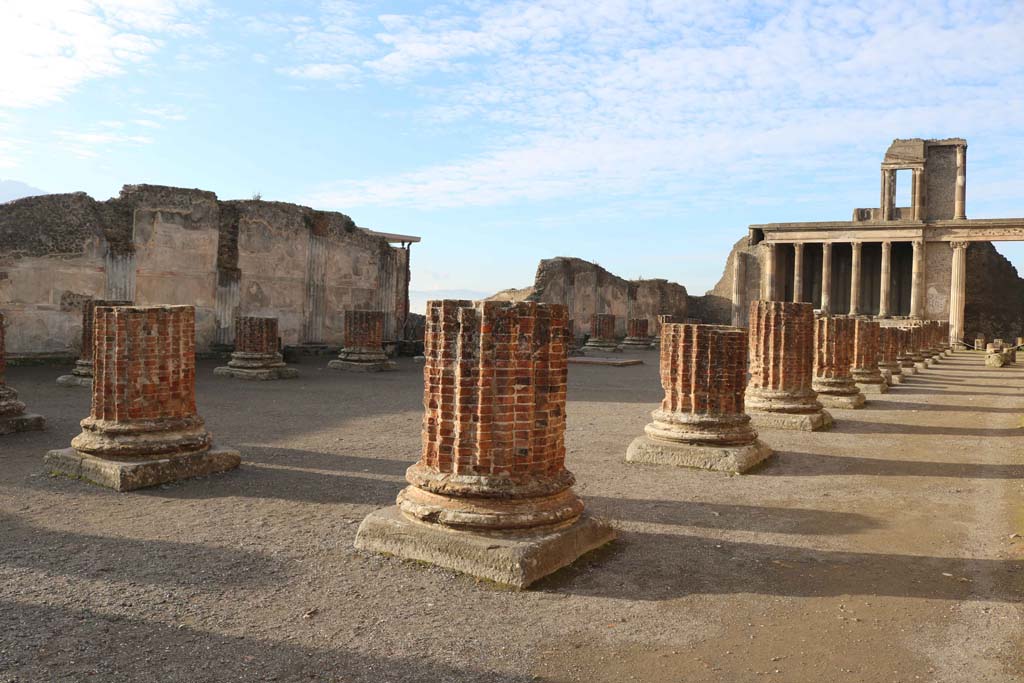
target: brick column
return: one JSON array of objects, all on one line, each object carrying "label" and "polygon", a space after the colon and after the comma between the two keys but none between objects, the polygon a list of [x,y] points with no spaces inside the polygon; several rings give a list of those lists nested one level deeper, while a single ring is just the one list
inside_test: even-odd
[{"label": "brick column", "polygon": [[652,412],[653,422],[646,426],[645,433],[630,444],[626,454],[626,461],[674,465],[733,472],[744,472],[771,455],[772,451],[761,443],[745,412],[744,395],[747,383],[748,340],[746,330],[732,327],[705,325],[671,324],[664,328],[660,362],[661,382],[665,395],[660,408]]},{"label": "brick column", "polygon": [[899,350],[897,359],[901,367],[902,376],[910,376],[917,373],[917,369],[915,365],[913,351],[913,335],[910,327],[898,327],[899,335]]},{"label": "brick column", "polygon": [[665,325],[675,323],[679,323],[684,322],[674,315],[664,314],[656,316],[657,326],[654,337],[654,345],[660,348],[661,342],[661,336]]},{"label": "brick column", "polygon": [[880,328],[880,342],[878,367],[889,385],[900,384],[903,380],[902,370],[899,361],[901,342],[900,338],[901,332],[898,327],[884,326]]},{"label": "brick column", "polygon": [[235,318],[235,348],[227,366],[215,368],[214,375],[255,380],[270,380],[294,378],[298,376],[298,370],[286,366],[279,351],[278,319],[271,317],[239,316]]},{"label": "brick column", "polygon": [[925,369],[931,364],[929,358],[925,354],[925,335],[924,328],[921,322],[917,322],[909,327],[910,339],[910,350],[914,363],[914,367],[919,370]]},{"label": "brick column", "polygon": [[0,313],[0,436],[17,432],[40,430],[45,429],[45,419],[39,415],[25,413],[25,404],[18,399],[18,391],[6,384],[5,320],[4,314]]},{"label": "brick column", "polygon": [[649,328],[649,321],[645,318],[632,318],[627,321],[627,335],[622,344],[624,348],[647,349],[651,348],[652,342],[651,338],[648,332]]},{"label": "brick column", "polygon": [[339,354],[339,358],[329,362],[328,367],[341,370],[371,372],[393,370],[398,366],[388,359],[383,347],[385,313],[381,311],[364,311],[346,310],[344,314],[345,327],[344,331],[345,343]]},{"label": "brick column", "polygon": [[858,388],[851,373],[855,336],[855,320],[847,317],[821,316],[815,319],[814,345],[815,353],[813,388],[818,394],[818,399],[825,407],[858,409],[864,406],[865,398]]},{"label": "brick column", "polygon": [[810,431],[828,429],[832,424],[832,417],[823,410],[812,387],[814,348],[814,318],[812,305],[807,303],[756,301],[751,303],[749,337],[749,366],[750,378],[745,395],[746,408],[755,426]]},{"label": "brick column", "polygon": [[888,385],[881,371],[879,362],[880,354],[880,325],[876,322],[864,319],[854,319],[854,344],[851,374],[857,386],[863,394],[874,393],[888,393]]},{"label": "brick column", "polygon": [[101,300],[91,299],[83,302],[82,315],[82,334],[80,355],[71,374],[58,377],[57,384],[64,386],[91,386],[93,375],[93,350],[94,311],[96,307],[132,305],[132,301],[118,300]]},{"label": "brick column", "polygon": [[45,458],[50,470],[123,491],[234,469],[241,462],[238,451],[213,448],[212,439],[195,407],[195,312],[192,306],[134,307],[96,307],[95,312],[94,379],[90,416],[81,421],[83,432],[72,440],[70,449],[50,452]]},{"label": "brick column", "polygon": [[571,489],[575,477],[563,466],[567,372],[566,341],[567,314],[565,305],[487,301],[475,308],[469,301],[429,301],[425,339],[423,447],[420,460],[406,471],[408,486],[398,496],[397,507],[373,513],[361,524],[355,546],[438,564],[507,584],[523,586],[575,560],[580,555],[611,540],[613,533],[608,526],[582,514],[584,505]]},{"label": "brick column", "polygon": [[613,351],[619,348],[615,335],[616,316],[612,314],[595,314],[591,316],[590,331],[590,335],[583,349],[602,351]]}]

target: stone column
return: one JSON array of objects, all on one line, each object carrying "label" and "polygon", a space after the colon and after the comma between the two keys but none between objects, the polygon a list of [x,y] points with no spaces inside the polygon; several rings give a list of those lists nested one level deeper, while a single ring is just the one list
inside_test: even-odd
[{"label": "stone column", "polygon": [[794,266],[793,289],[793,302],[800,302],[804,300],[803,293],[803,267],[804,243],[794,243]]},{"label": "stone column", "polygon": [[925,262],[925,243],[922,239],[912,241],[913,251],[911,288],[911,304],[910,317],[916,319],[924,318]]},{"label": "stone column", "polygon": [[251,380],[272,380],[294,378],[299,374],[297,370],[286,366],[279,351],[278,319],[273,317],[237,316],[234,323],[234,350],[227,366],[215,368],[214,375]]},{"label": "stone column", "polygon": [[921,370],[925,369],[930,365],[930,361],[925,354],[925,337],[923,325],[919,322],[910,327],[909,331],[910,337],[910,351],[914,364],[915,369]]},{"label": "stone column", "polygon": [[95,309],[94,381],[90,416],[81,421],[83,432],[72,440],[70,449],[50,451],[45,459],[50,472],[83,479],[121,491],[126,491],[234,469],[241,463],[238,451],[214,448],[212,439],[195,407],[195,310],[193,306],[133,307],[100,307]]},{"label": "stone column", "polygon": [[746,327],[745,313],[747,308],[746,295],[746,282],[747,260],[745,253],[737,251],[734,256],[732,284],[732,304],[731,321],[733,326],[740,327]]},{"label": "stone column", "polygon": [[4,315],[0,312],[0,436],[18,432],[41,430],[45,428],[45,419],[39,415],[25,413],[25,404],[18,399],[18,392],[6,384],[5,319]]},{"label": "stone column", "polygon": [[776,300],[776,262],[777,248],[774,243],[766,242],[762,242],[764,250],[764,257],[762,261],[762,275],[761,298],[765,300]]},{"label": "stone column", "polygon": [[888,326],[880,326],[878,365],[880,371],[889,385],[903,383],[903,376],[899,358],[901,347],[901,332],[899,328]]},{"label": "stone column", "polygon": [[916,167],[913,171],[913,186],[912,190],[913,214],[913,220],[918,221],[923,220],[924,214],[924,182],[923,169]]},{"label": "stone column", "polygon": [[880,326],[878,322],[858,318],[854,320],[854,338],[853,359],[851,367],[851,374],[857,386],[863,394],[882,394],[888,392],[888,384],[882,374],[879,363],[881,340]]},{"label": "stone column", "polygon": [[690,324],[673,324],[665,329],[660,362],[661,382],[665,395],[660,408],[652,413],[653,422],[646,426],[644,435],[634,440],[627,449],[626,461],[673,465],[732,472],[744,472],[771,455],[772,451],[759,441],[744,408],[744,394],[747,383],[748,340],[746,330],[732,327]]},{"label": "stone column", "polygon": [[397,369],[396,363],[388,359],[383,347],[385,323],[385,311],[347,310],[344,313],[344,345],[339,353],[339,357],[329,362],[328,367],[332,369],[360,372],[377,372]]},{"label": "stone column", "polygon": [[880,204],[881,220],[886,221],[891,220],[890,185],[890,175],[888,170],[882,168],[881,173],[881,193]]},{"label": "stone column", "polygon": [[858,315],[860,311],[861,269],[862,243],[857,241],[851,242],[851,251],[852,255],[851,260],[850,297],[850,315]]},{"label": "stone column", "polygon": [[831,313],[831,276],[832,244],[826,242],[822,244],[821,299],[821,311],[826,314]]},{"label": "stone column", "polygon": [[962,220],[966,219],[965,208],[966,182],[966,145],[961,145],[956,147],[956,161],[957,165],[956,170],[956,181],[954,205],[954,219],[958,220]]},{"label": "stone column", "polygon": [[356,547],[436,564],[504,584],[522,587],[576,560],[581,555],[612,540],[615,532],[606,524],[583,514],[584,505],[571,489],[575,477],[564,467],[567,364],[565,344],[567,315],[564,305],[486,301],[475,307],[468,301],[445,300],[428,302],[425,341],[423,445],[420,460],[406,471],[408,486],[398,495],[397,506],[374,512],[363,521],[356,536]]},{"label": "stone column", "polygon": [[80,355],[71,374],[58,377],[56,381],[59,386],[92,386],[93,376],[93,329],[94,311],[95,307],[131,305],[132,301],[120,300],[101,300],[91,299],[83,302],[82,313],[82,331]]},{"label": "stone column", "polygon": [[623,340],[622,347],[638,350],[643,350],[650,349],[652,345],[652,341],[649,335],[649,321],[645,318],[632,318],[627,321],[627,337]]},{"label": "stone column", "polygon": [[822,408],[812,387],[814,348],[814,317],[812,304],[806,303],[755,301],[751,303],[749,335],[749,368],[750,378],[745,395],[746,408],[755,426],[808,431],[816,431],[831,428],[833,418]]},{"label": "stone column", "polygon": [[620,349],[615,337],[616,316],[612,314],[595,314],[591,317],[590,336],[583,348],[592,351],[615,351]]},{"label": "stone column", "polygon": [[858,388],[851,373],[855,336],[855,320],[851,318],[827,316],[820,316],[814,320],[814,375],[812,387],[818,394],[818,400],[826,407],[857,409],[864,407],[865,398]]},{"label": "stone column", "polygon": [[880,285],[879,294],[880,292],[879,304],[879,317],[886,318],[890,316],[890,302],[891,296],[890,292],[891,282],[891,242],[885,240],[881,245]]},{"label": "stone column", "polygon": [[962,241],[949,244],[953,248],[951,278],[949,324],[949,341],[957,349],[963,348],[964,328],[964,317],[966,294],[966,250],[970,242]]}]

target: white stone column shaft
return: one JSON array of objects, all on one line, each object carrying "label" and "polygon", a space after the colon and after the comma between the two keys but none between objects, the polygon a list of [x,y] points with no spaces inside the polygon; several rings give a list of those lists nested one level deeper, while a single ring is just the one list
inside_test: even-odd
[{"label": "white stone column shaft", "polygon": [[954,219],[961,220],[966,219],[965,208],[966,180],[966,146],[959,146],[956,149],[957,169],[954,208]]},{"label": "white stone column shaft", "polygon": [[922,239],[912,241],[913,251],[911,290],[911,303],[910,318],[920,319],[924,317],[925,262],[925,243]]},{"label": "white stone column shaft", "polygon": [[890,307],[891,261],[891,242],[886,241],[881,243],[881,254],[879,298],[879,317],[890,317]]},{"label": "white stone column shaft", "polygon": [[821,309],[823,313],[827,314],[831,312],[831,276],[832,244],[825,241],[822,245],[821,291]]},{"label": "white stone column shaft", "polygon": [[803,293],[803,263],[804,247],[803,243],[794,243],[794,265],[793,288],[793,302],[801,302],[804,300]]},{"label": "white stone column shaft", "polygon": [[862,245],[860,242],[851,242],[851,266],[850,289],[850,304],[849,315],[857,315],[860,311],[861,267]]},{"label": "white stone column shaft", "polygon": [[949,320],[950,324],[950,344],[959,344],[964,335],[964,315],[966,295],[966,250],[969,244],[968,242],[952,242],[951,246],[953,250],[951,277],[950,304]]}]

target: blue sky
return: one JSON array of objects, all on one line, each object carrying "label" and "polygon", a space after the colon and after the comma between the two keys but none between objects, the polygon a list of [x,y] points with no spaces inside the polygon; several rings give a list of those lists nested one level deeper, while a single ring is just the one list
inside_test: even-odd
[{"label": "blue sky", "polygon": [[[530,284],[538,260],[561,254],[591,259],[626,277],[666,277],[700,294],[718,279],[729,247],[750,223],[849,218],[852,208],[877,205],[880,157],[893,137],[967,137],[969,217],[1024,216],[1024,2],[749,2],[722,0],[439,2],[140,0],[0,0],[0,176],[52,192],[83,190],[101,199],[117,194],[121,184],[143,182],[213,189],[222,199],[261,196],[343,211],[363,226],[424,237],[413,249],[413,290],[487,292]],[[1017,263],[1024,266],[1024,248],[1000,246]]]}]

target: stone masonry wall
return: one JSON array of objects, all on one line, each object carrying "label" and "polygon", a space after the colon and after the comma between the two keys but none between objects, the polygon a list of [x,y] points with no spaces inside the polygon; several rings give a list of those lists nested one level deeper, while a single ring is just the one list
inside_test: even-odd
[{"label": "stone masonry wall", "polygon": [[256,200],[222,202],[210,191],[147,185],[127,185],[118,198],[99,202],[82,193],[29,197],[0,205],[0,305],[9,317],[9,351],[16,356],[79,355],[82,302],[91,298],[132,300],[139,305],[192,304],[196,309],[197,350],[205,351],[216,343],[233,343],[235,315],[278,317],[284,344],[312,342],[341,346],[345,309],[368,308],[385,311],[385,336],[395,340],[402,335],[408,310],[409,251],[357,227],[347,215],[297,205]]}]

